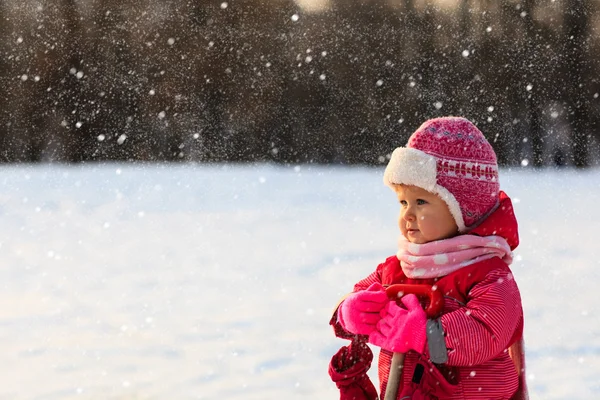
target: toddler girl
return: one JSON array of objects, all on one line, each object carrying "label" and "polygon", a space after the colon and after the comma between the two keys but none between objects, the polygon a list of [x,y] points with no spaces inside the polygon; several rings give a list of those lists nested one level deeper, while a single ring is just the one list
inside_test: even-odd
[{"label": "toddler girl", "polygon": [[[379,359],[379,375],[382,397],[387,385],[392,352],[406,353],[396,399],[523,399],[528,397],[524,378],[523,331],[523,314],[519,290],[509,267],[513,251],[519,243],[517,225],[510,198],[499,189],[498,168],[494,151],[481,132],[467,118],[445,117],[426,121],[409,139],[407,146],[395,149],[384,173],[384,181],[397,195],[400,208],[398,222],[401,233],[397,255],[388,258],[372,273],[354,286],[354,291],[341,302],[331,321],[337,336],[352,339],[351,345],[343,348],[334,356],[330,365],[330,374],[342,392],[342,399],[377,399],[376,391],[366,375],[372,356],[366,341],[381,348]],[[421,302],[413,295],[403,296],[399,304],[386,296],[385,287],[398,283],[416,285],[431,285],[444,295],[444,308],[438,320],[428,324]]]}]

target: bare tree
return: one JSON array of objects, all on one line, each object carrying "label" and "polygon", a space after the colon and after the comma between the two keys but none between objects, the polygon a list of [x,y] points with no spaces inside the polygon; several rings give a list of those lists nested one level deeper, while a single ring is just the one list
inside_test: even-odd
[{"label": "bare tree", "polygon": [[7,46],[7,12],[4,0],[0,0],[0,89],[0,103],[0,160],[6,160],[7,134],[6,129],[7,131],[8,118],[7,107],[9,100],[9,92],[3,88],[8,88],[8,70],[7,59],[8,55]]},{"label": "bare tree", "polygon": [[567,67],[567,78],[570,84],[567,95],[568,101],[568,113],[572,131],[574,162],[577,167],[587,167],[589,163],[589,124],[590,120],[589,113],[589,97],[587,93],[586,81],[588,72],[587,68],[589,41],[589,30],[591,7],[590,0],[569,0],[565,2],[564,33],[564,50]]},{"label": "bare tree", "polygon": [[536,0],[524,0],[521,13],[525,26],[526,38],[522,53],[523,57],[523,62],[524,82],[527,86],[527,98],[529,129],[529,133],[533,156],[533,165],[540,168],[543,164],[543,152],[544,148],[543,143],[541,121],[542,103],[541,78],[540,69],[547,67],[541,66],[537,54],[540,50],[540,37],[539,30],[533,17],[536,5]]}]

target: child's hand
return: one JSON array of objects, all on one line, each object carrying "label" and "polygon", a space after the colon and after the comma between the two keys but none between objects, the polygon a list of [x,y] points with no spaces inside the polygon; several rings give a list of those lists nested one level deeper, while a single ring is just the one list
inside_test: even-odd
[{"label": "child's hand", "polygon": [[374,283],[365,290],[354,293],[347,297],[341,304],[338,311],[338,320],[344,329],[352,333],[357,334],[368,335],[375,330],[376,324],[381,318],[380,314],[386,305],[390,302],[382,285],[378,283]]},{"label": "child's hand", "polygon": [[376,328],[369,336],[369,343],[373,344],[382,348],[393,352],[404,353],[411,349],[421,353],[423,352],[426,340],[426,325],[427,317],[421,306],[419,301],[415,295],[410,294],[403,297],[401,300],[406,309],[399,306],[394,302],[390,302],[382,312],[382,319],[377,323]]}]

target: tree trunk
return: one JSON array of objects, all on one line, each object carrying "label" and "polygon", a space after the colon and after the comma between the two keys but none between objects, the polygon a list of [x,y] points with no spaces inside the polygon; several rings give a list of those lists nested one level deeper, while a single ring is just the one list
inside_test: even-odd
[{"label": "tree trunk", "polygon": [[8,75],[8,71],[6,59],[7,59],[7,54],[6,50],[7,46],[6,40],[7,36],[6,19],[7,18],[4,1],[0,0],[0,78],[0,82],[2,85],[3,89],[0,93],[0,162],[6,161],[6,156],[4,155],[6,147],[7,129],[8,118],[7,113],[8,94],[4,88],[7,86],[5,82]]},{"label": "tree trunk", "polygon": [[568,112],[572,135],[572,142],[575,166],[579,168],[587,167],[589,163],[589,101],[586,95],[584,84],[586,73],[587,51],[589,45],[588,41],[589,17],[588,13],[590,4],[588,0],[569,0],[566,4],[564,23],[565,52],[567,67],[567,76],[569,80],[568,97],[569,103]]},{"label": "tree trunk", "polygon": [[541,118],[542,107],[541,100],[542,93],[540,88],[541,84],[541,77],[537,70],[544,66],[539,66],[536,60],[536,54],[538,50],[538,30],[535,25],[533,14],[535,7],[535,0],[525,0],[523,3],[524,20],[526,32],[525,64],[524,68],[526,79],[525,85],[532,85],[528,92],[527,98],[529,129],[529,133],[531,141],[533,166],[538,167],[543,166],[543,152],[544,148],[542,135]]}]

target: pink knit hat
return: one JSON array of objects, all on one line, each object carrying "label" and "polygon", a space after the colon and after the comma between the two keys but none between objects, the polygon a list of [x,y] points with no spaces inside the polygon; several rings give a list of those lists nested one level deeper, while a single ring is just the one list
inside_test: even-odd
[{"label": "pink knit hat", "polygon": [[466,232],[489,214],[498,205],[499,191],[498,167],[494,150],[477,127],[467,119],[459,117],[443,117],[426,121],[410,137],[406,147],[395,148],[384,174],[384,183],[392,188],[394,183],[418,186],[441,197],[447,204],[461,233]]}]

